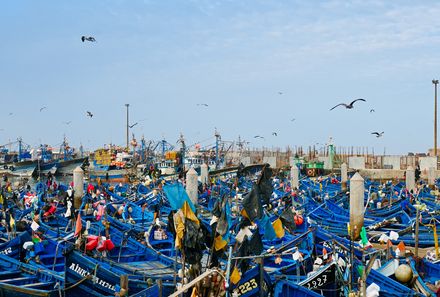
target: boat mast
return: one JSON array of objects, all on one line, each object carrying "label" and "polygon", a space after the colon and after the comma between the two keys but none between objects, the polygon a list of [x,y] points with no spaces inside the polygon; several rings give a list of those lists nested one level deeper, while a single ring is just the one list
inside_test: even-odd
[{"label": "boat mast", "polygon": [[180,137],[179,141],[180,141],[182,145],[181,150],[181,161],[183,173],[185,170],[185,153],[186,149],[185,142],[182,132],[180,135]]},{"label": "boat mast", "polygon": [[67,161],[67,143],[66,138],[64,135],[63,145],[62,143],[63,147],[64,161]]},{"label": "boat mast", "polygon": [[129,151],[129,104],[125,104],[126,108],[126,147],[128,153]]},{"label": "boat mast", "polygon": [[216,141],[215,152],[215,169],[218,169],[219,161],[219,147],[220,135],[216,129],[215,132]]},{"label": "boat mast", "polygon": [[145,160],[145,140],[144,136],[142,136],[141,143],[141,151],[142,157],[141,155],[142,164]]},{"label": "boat mast", "polygon": [[[162,158],[165,158],[166,144],[166,140],[164,139],[161,141],[162,145]],[[182,141],[183,137],[181,134],[181,139]]]},{"label": "boat mast", "polygon": [[20,138],[22,137],[18,138],[19,149],[18,154],[18,162],[21,162],[22,148],[22,138]]}]

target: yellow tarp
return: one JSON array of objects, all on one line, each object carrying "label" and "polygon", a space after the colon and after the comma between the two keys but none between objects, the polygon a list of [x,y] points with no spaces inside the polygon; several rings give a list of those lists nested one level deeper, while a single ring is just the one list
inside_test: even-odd
[{"label": "yellow tarp", "polygon": [[192,210],[187,201],[185,201],[183,207],[182,206],[182,211],[184,215],[185,218],[190,220],[194,222],[199,226],[200,224],[198,219]]},{"label": "yellow tarp", "polygon": [[272,225],[275,231],[277,238],[280,238],[284,237],[285,232],[283,227],[282,222],[279,218],[272,223]]},{"label": "yellow tarp", "polygon": [[237,268],[238,267],[234,267],[234,269],[230,276],[230,278],[231,282],[235,285],[238,284],[241,278],[240,273]]},{"label": "yellow tarp", "polygon": [[223,239],[221,235],[220,235],[216,237],[214,242],[214,246],[216,251],[223,249],[227,244],[227,241]]}]

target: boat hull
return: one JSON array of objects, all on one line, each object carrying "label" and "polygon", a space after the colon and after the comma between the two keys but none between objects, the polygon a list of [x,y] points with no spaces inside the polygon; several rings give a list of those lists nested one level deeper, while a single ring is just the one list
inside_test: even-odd
[{"label": "boat hull", "polygon": [[99,179],[104,182],[120,183],[124,183],[128,182],[128,179],[127,170],[123,169],[98,170],[96,170],[91,168],[89,171],[89,177],[91,181],[96,181]]},{"label": "boat hull", "polygon": [[58,169],[56,173],[56,174],[63,175],[71,175],[73,174],[73,170],[77,167],[82,167],[84,163],[87,159],[87,157],[83,157],[85,158],[80,158],[64,161],[60,161],[58,164]]},{"label": "boat hull", "polygon": [[3,172],[14,176],[26,177],[29,177],[33,175],[36,169],[37,165],[38,164],[34,161],[21,161],[23,162],[9,163],[1,164],[0,167],[5,171]]}]

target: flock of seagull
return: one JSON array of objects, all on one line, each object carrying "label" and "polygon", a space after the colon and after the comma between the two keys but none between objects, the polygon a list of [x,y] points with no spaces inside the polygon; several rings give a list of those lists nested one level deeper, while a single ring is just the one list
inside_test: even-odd
[{"label": "flock of seagull", "polygon": [[[348,103],[340,103],[331,108],[330,111],[331,111],[340,106],[341,106],[347,109],[352,109],[354,108],[354,104],[359,101],[364,102],[366,102],[366,100],[362,98],[358,98]],[[375,131],[370,133],[378,138],[383,136],[384,135],[384,131],[380,132]],[[206,103],[197,103],[197,107],[198,106],[208,107],[209,105]],[[255,135],[254,138],[257,139],[261,139],[265,140],[265,137],[260,135]],[[278,136],[278,132],[272,132],[272,136]],[[375,111],[374,109],[370,109],[370,113],[374,113]],[[279,90],[278,94],[281,95],[284,93],[280,91]],[[292,117],[291,122],[293,122],[297,119],[293,118]]]},{"label": "flock of seagull", "polygon": [[[330,111],[334,110],[336,108],[341,106],[347,109],[352,109],[354,108],[354,104],[359,101],[366,102],[366,100],[362,98],[359,98],[354,100],[347,104],[348,103],[340,103],[331,108]],[[81,36],[81,41],[84,42],[88,41],[89,42],[96,42],[96,39],[92,36]],[[384,131],[380,132],[375,131],[375,132],[370,133],[378,138],[383,136],[384,135]],[[90,118],[93,118],[93,113],[90,111],[86,111],[86,116]],[[208,107],[210,106],[206,103],[197,103],[197,106]],[[255,135],[254,138],[257,139],[265,139],[265,137],[260,135]],[[47,108],[46,106],[42,106],[39,111],[41,112]],[[128,126],[130,127],[128,128],[132,128],[138,124],[138,122]],[[272,136],[278,136],[278,132],[272,132]],[[66,121],[68,122],[62,122],[67,125],[68,125],[73,121]],[[370,113],[372,113],[376,111],[374,109],[370,109]],[[278,92],[279,95],[283,95],[283,92],[279,91]],[[297,119],[293,118],[289,121],[293,122]],[[9,114],[10,116],[14,113],[10,112]]]}]

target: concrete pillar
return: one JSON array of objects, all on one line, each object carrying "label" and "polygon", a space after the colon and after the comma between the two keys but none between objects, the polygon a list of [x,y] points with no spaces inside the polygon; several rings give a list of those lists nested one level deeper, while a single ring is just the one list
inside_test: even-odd
[{"label": "concrete pillar", "polygon": [[406,171],[406,188],[409,190],[415,190],[415,169],[411,166],[409,166]]},{"label": "concrete pillar", "polygon": [[84,194],[84,184],[83,180],[84,176],[84,171],[78,165],[73,171],[74,194],[74,207],[75,209],[79,209],[81,205],[82,201],[82,198]]},{"label": "concrete pillar", "polygon": [[202,185],[203,184],[208,184],[209,179],[208,166],[208,165],[204,163],[204,164],[201,165],[201,169],[200,174],[201,172],[200,176]]},{"label": "concrete pillar", "polygon": [[354,241],[358,238],[362,227],[364,223],[364,192],[365,194],[364,180],[359,173],[355,173],[355,175],[351,178],[350,183],[350,228],[351,232],[354,236]]},{"label": "concrete pillar", "polygon": [[291,188],[294,189],[299,189],[299,170],[297,166],[295,165],[294,164],[291,168]]},{"label": "concrete pillar", "polygon": [[188,171],[186,175],[186,191],[193,204],[196,205],[198,204],[198,175],[196,171],[191,167]]},{"label": "concrete pillar", "polygon": [[431,188],[432,187],[435,185],[435,180],[436,176],[435,176],[436,174],[435,169],[434,167],[430,167],[428,173],[428,184]]},{"label": "concrete pillar", "polygon": [[341,166],[341,187],[343,191],[346,191],[347,187],[348,175],[348,167],[346,163],[342,163]]}]

